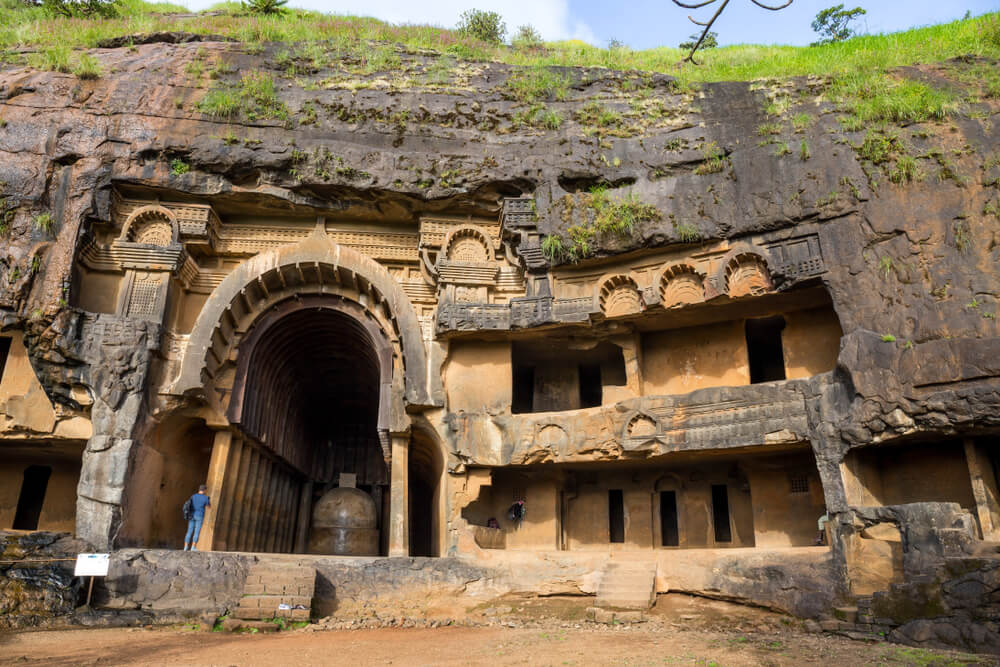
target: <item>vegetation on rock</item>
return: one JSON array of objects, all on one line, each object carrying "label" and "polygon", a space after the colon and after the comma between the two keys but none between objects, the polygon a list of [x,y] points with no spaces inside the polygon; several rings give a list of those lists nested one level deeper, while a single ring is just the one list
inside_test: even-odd
[{"label": "vegetation on rock", "polygon": [[[569,225],[566,230],[568,242],[558,235],[549,235],[542,242],[543,253],[552,261],[564,261],[577,262],[595,253],[599,248],[602,237],[607,235],[628,236],[639,224],[659,220],[661,216],[660,211],[653,205],[640,201],[631,192],[621,199],[612,199],[605,185],[597,185],[588,192],[565,196],[562,201],[562,217]],[[582,209],[579,215],[574,215],[574,211],[578,206]]]},{"label": "vegetation on rock", "polygon": [[702,64],[680,63],[685,51],[667,46],[639,51],[625,47],[599,48],[575,40],[546,43],[544,49],[513,49],[470,33],[430,26],[393,25],[368,17],[335,16],[295,9],[272,15],[250,15],[237,3],[221,3],[210,12],[192,16],[182,7],[165,3],[151,4],[135,0],[118,1],[115,18],[54,18],[40,7],[24,5],[20,0],[0,0],[0,60],[18,58],[4,49],[32,47],[93,48],[102,40],[140,33],[175,31],[226,36],[251,45],[267,42],[307,43],[332,40],[342,56],[370,51],[372,43],[399,43],[411,49],[431,49],[462,60],[503,62],[523,66],[598,66],[612,69],[663,72],[677,77],[681,85],[698,81],[748,80],[811,75],[830,76],[881,74],[896,66],[940,62],[959,56],[1000,57],[1000,12],[896,33],[858,36],[839,42],[809,47],[740,45],[710,49],[701,55]]}]

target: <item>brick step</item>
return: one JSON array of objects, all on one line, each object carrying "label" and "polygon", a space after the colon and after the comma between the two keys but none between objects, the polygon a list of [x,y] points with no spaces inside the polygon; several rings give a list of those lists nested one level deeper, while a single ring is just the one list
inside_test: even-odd
[{"label": "brick step", "polygon": [[261,609],[245,608],[238,608],[232,611],[231,617],[240,620],[267,620],[273,618],[283,618],[292,621],[309,621],[311,611],[309,608],[303,609],[297,609],[281,610],[275,609],[266,611]]},{"label": "brick step", "polygon": [[267,595],[244,595],[239,601],[239,607],[246,608],[276,609],[279,604],[287,604],[291,606],[300,605],[308,608],[311,604],[312,596],[289,596]]},{"label": "brick step", "polygon": [[312,597],[314,593],[315,587],[313,584],[305,585],[287,585],[275,584],[270,581],[266,583],[246,583],[243,590],[243,595],[295,595]]},{"label": "brick step", "polygon": [[278,571],[251,569],[247,577],[267,578],[281,580],[306,580],[315,578],[315,570],[293,571]]}]

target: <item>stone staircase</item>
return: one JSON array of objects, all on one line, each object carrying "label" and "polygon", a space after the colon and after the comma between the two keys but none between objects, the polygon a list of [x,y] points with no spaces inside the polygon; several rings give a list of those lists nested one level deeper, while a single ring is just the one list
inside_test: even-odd
[{"label": "stone staircase", "polygon": [[609,563],[605,568],[598,590],[596,605],[600,607],[610,607],[624,609],[649,609],[655,601],[656,563],[623,561]]},{"label": "stone staircase", "polygon": [[258,562],[248,574],[241,599],[233,614],[235,618],[245,620],[269,620],[275,618],[281,618],[291,621],[309,621],[315,586],[316,572],[314,568],[293,563],[265,562]]}]

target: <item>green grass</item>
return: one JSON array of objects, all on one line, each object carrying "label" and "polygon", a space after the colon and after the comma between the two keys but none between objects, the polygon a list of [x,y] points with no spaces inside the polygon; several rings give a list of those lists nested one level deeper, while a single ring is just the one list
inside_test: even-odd
[{"label": "green grass", "polygon": [[102,73],[102,69],[97,59],[86,53],[81,53],[77,62],[72,71],[78,78],[88,80],[96,79],[100,77]]},{"label": "green grass", "polygon": [[515,113],[513,120],[513,125],[516,130],[524,126],[542,129],[555,130],[560,128],[564,120],[563,116],[557,111],[547,109],[544,105],[536,104],[527,109]]},{"label": "green grass", "polygon": [[51,232],[54,222],[53,218],[49,213],[45,212],[40,214],[34,218],[34,224],[35,228],[47,233]]},{"label": "green grass", "polygon": [[210,90],[196,105],[197,111],[217,117],[230,118],[241,115],[250,120],[273,118],[281,120],[288,120],[288,109],[278,97],[273,79],[269,74],[259,71],[251,71],[242,75],[240,81],[236,85],[221,84]]},{"label": "green grass", "polygon": [[[368,17],[342,16],[295,9],[273,16],[244,15],[237,2],[217,5],[218,16],[203,14],[181,19],[166,13],[185,11],[180,7],[164,3],[152,4],[134,0],[124,0],[117,17],[108,19],[71,19],[47,17],[40,7],[26,6],[18,0],[0,0],[0,50],[11,48],[93,48],[100,40],[129,34],[180,30],[200,34],[220,34],[254,45],[269,41],[295,43],[334,42],[338,56],[354,54],[362,71],[374,71],[391,66],[396,53],[385,44],[401,44],[410,49],[431,49],[463,60],[492,61],[528,66],[561,88],[549,66],[590,66],[663,72],[676,76],[683,88],[700,81],[750,80],[808,75],[864,80],[868,75],[904,65],[938,62],[961,55],[1000,57],[1000,13],[889,34],[859,36],[842,42],[810,47],[737,45],[700,52],[700,66],[681,62],[686,52],[669,46],[639,51],[623,47],[603,49],[575,40],[547,43],[539,49],[515,49],[482,41],[453,30],[424,25],[393,25]],[[859,113],[905,117],[947,107],[947,100],[936,99],[918,85],[900,92],[901,104],[883,104],[860,97]],[[1000,84],[987,84],[984,94],[1000,94]],[[842,81],[840,87],[858,92],[852,81]],[[519,95],[535,95],[531,82]]]},{"label": "green grass", "polygon": [[[568,241],[552,234],[542,241],[542,251],[551,260],[567,260],[575,263],[591,255],[599,249],[602,238],[608,235],[627,236],[640,223],[658,220],[662,217],[660,211],[653,205],[640,201],[631,193],[619,198],[612,198],[605,186],[595,186],[588,192],[563,197],[565,218],[569,220],[578,219],[582,221],[570,226],[566,230]],[[574,218],[574,209],[578,206],[582,207],[581,216]]]},{"label": "green grass", "polygon": [[897,79],[879,70],[869,70],[842,74],[835,78],[830,90],[830,95],[851,118],[850,127],[860,128],[879,122],[909,123],[943,119],[958,107],[955,93],[930,86],[924,82]]},{"label": "green grass", "polygon": [[526,103],[533,103],[552,100],[558,101],[566,99],[570,82],[567,77],[544,67],[533,67],[516,72],[507,79],[506,86],[508,96],[518,101]]},{"label": "green grass", "polygon": [[190,166],[186,163],[179,159],[173,159],[170,163],[171,173],[176,176],[181,176],[188,173],[190,170]]}]

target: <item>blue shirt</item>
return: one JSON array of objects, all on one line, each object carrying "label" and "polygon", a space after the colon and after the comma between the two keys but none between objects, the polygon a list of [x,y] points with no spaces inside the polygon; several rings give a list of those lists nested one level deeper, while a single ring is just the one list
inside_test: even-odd
[{"label": "blue shirt", "polygon": [[210,499],[208,495],[196,493],[190,498],[194,509],[193,517],[196,519],[203,519],[204,517],[206,506],[210,505]]}]

